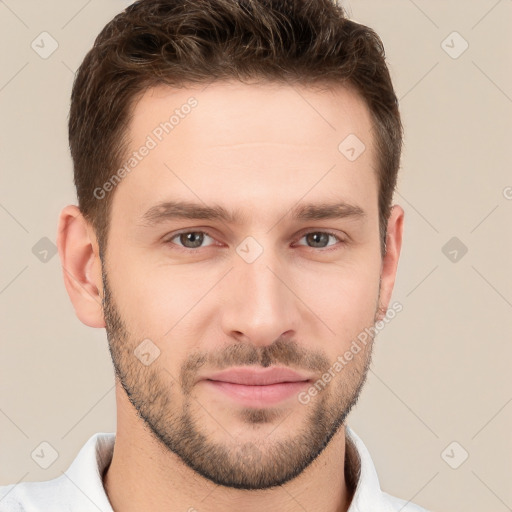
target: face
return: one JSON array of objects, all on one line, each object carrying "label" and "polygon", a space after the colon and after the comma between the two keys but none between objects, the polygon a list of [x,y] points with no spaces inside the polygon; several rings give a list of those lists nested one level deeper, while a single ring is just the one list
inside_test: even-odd
[{"label": "face", "polygon": [[[340,371],[336,364],[361,332],[374,324],[378,314],[382,258],[380,252],[376,166],[369,111],[355,93],[341,88],[328,92],[281,85],[246,85],[232,82],[178,90],[162,87],[147,91],[134,108],[130,134],[129,170],[113,191],[108,247],[103,257],[104,317],[115,372],[136,412],[163,446],[180,457],[190,468],[220,485],[248,489],[261,489],[283,484],[307,468],[336,433],[356,401],[366,377],[371,357],[371,338]],[[359,157],[338,147],[349,134],[356,154],[361,150],[354,136],[366,147]]]}]

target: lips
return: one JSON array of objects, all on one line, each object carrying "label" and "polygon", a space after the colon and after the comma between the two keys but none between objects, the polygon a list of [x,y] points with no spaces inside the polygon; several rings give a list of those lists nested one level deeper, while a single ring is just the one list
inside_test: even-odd
[{"label": "lips", "polygon": [[238,367],[211,374],[201,379],[200,383],[202,387],[215,396],[221,396],[244,407],[259,408],[264,408],[290,400],[306,387],[310,385],[311,376],[283,367],[260,368]]},{"label": "lips", "polygon": [[261,369],[242,367],[244,368],[233,368],[215,373],[205,377],[205,380],[224,382],[249,386],[264,386],[282,383],[305,382],[310,380],[311,376],[302,374],[288,368],[280,367],[274,367]]}]

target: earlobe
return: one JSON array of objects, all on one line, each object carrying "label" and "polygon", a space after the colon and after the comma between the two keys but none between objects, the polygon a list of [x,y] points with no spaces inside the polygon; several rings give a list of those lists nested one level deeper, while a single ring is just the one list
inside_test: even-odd
[{"label": "earlobe", "polygon": [[382,260],[381,273],[381,288],[379,300],[379,312],[378,319],[380,320],[384,317],[389,305],[395,282],[402,242],[404,224],[404,210],[398,205],[393,205],[387,227],[386,252]]},{"label": "earlobe", "polygon": [[62,267],[64,281],[66,289],[79,319],[87,326],[100,328],[105,327],[102,305],[101,261],[99,255],[98,246],[94,232],[90,225],[85,219],[77,206],[69,205],[60,212],[57,239],[57,244]]}]

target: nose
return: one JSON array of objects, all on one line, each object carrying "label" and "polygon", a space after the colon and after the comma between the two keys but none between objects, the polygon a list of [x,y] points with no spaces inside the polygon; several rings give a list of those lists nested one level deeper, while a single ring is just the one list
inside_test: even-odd
[{"label": "nose", "polygon": [[220,292],[223,296],[221,314],[223,332],[231,338],[258,346],[270,345],[277,339],[283,336],[292,337],[298,328],[300,317],[300,300],[293,294],[293,285],[290,271],[284,270],[277,257],[269,250],[265,250],[254,262],[250,263],[235,255],[234,266]]}]

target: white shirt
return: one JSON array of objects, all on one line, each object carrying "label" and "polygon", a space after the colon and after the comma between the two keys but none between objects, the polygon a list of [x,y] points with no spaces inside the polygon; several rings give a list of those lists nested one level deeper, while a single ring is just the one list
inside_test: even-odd
[{"label": "white shirt", "polygon": [[[112,458],[115,439],[115,433],[95,433],[84,445],[68,469],[61,475],[51,480],[39,482],[21,482],[0,487],[0,512],[114,512],[105,492],[102,482],[103,471],[109,465]],[[346,426],[347,451],[346,457],[356,475],[359,468],[359,477],[354,496],[347,512],[428,512],[423,508],[401,499],[389,495],[381,490],[375,467],[366,446],[350,427]],[[348,445],[352,441],[352,448]]]}]

